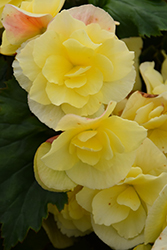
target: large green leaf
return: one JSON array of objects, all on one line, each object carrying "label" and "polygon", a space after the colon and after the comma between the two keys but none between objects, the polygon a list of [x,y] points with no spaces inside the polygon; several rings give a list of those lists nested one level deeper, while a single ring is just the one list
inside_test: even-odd
[{"label": "large green leaf", "polygon": [[156,36],[161,35],[161,30],[167,30],[167,3],[162,0],[89,0],[89,2],[106,10],[115,20],[120,22],[120,24],[117,28],[117,33],[120,39],[121,38],[135,36]]},{"label": "large green leaf", "polygon": [[32,115],[28,108],[26,94],[24,90],[20,88],[16,80],[13,79],[7,82],[7,87],[0,90],[0,222],[3,224],[2,229],[2,235],[5,239],[4,242],[5,246],[4,249],[8,250],[18,242],[23,240],[30,227],[36,231],[40,229],[42,221],[42,218],[47,218],[47,204],[50,202],[57,205],[59,209],[63,208],[65,202],[67,202],[67,197],[65,193],[59,193],[49,192],[41,188],[34,179],[33,166],[33,158],[36,150],[41,143],[51,136],[55,135],[55,132],[49,129],[44,125],[38,121],[36,117]]}]

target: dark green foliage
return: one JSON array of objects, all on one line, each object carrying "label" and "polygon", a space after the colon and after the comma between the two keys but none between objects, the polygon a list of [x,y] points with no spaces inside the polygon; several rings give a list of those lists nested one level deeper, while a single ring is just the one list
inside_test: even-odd
[{"label": "dark green foliage", "polygon": [[34,178],[33,167],[33,157],[39,145],[47,139],[55,134],[55,132],[49,129],[44,125],[38,121],[36,117],[32,115],[28,108],[26,94],[24,90],[20,88],[16,80],[13,79],[9,81],[8,80],[6,88],[0,90],[0,173],[0,222],[3,224],[2,229],[2,235],[5,239],[5,250],[9,249],[19,241],[21,241],[25,238],[27,231],[31,228],[37,231],[41,228],[42,218],[47,218],[47,204],[50,203],[56,204],[60,211],[63,207],[65,202],[67,202],[67,197],[65,193],[55,193],[44,190],[39,186]]}]

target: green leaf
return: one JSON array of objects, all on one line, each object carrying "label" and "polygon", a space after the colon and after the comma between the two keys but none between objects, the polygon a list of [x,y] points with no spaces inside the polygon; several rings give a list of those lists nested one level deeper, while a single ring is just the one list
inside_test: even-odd
[{"label": "green leaf", "polygon": [[40,144],[47,139],[55,134],[55,132],[49,129],[44,125],[28,110],[27,99],[25,91],[21,89],[16,80],[13,79],[7,82],[7,86],[5,89],[1,89],[0,94],[0,176],[0,222],[3,224],[2,229],[2,235],[5,239],[4,242],[5,248],[3,249],[8,250],[19,241],[23,241],[26,235],[27,231],[31,228],[37,231],[41,228],[42,218],[47,218],[47,204],[50,203],[56,204],[59,210],[61,210],[67,201],[67,195],[64,193],[56,193],[43,190],[37,183],[34,178],[33,167],[33,159],[35,152]]},{"label": "green leaf", "polygon": [[89,3],[93,4],[102,8],[108,12],[115,20],[120,22],[120,24],[117,28],[117,33],[120,39],[121,38],[135,36],[157,36],[161,35],[161,31],[167,30],[167,3],[162,0],[101,0],[89,0]]},{"label": "green leaf", "polygon": [[5,87],[4,81],[6,80],[8,68],[8,64],[4,59],[3,57],[0,57],[0,88]]}]

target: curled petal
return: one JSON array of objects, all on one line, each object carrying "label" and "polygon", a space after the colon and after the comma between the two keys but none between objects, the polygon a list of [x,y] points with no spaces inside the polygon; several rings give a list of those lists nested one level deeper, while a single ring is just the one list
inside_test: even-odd
[{"label": "curled petal", "polygon": [[6,55],[14,55],[16,51],[19,47],[19,45],[14,45],[9,42],[6,36],[6,32],[5,29],[2,35],[2,43],[0,47],[0,53]]},{"label": "curled petal", "polygon": [[[52,15],[53,17],[57,15],[56,14],[60,11],[64,4],[65,0],[49,0],[49,2],[48,4],[48,0],[34,0],[33,3],[33,12],[36,13],[43,14],[48,13]],[[23,4],[22,5],[23,7]]]},{"label": "curled petal", "polygon": [[116,105],[116,102],[113,101],[108,104],[107,108],[103,114],[99,117],[94,119],[90,119],[83,117],[78,116],[76,115],[68,114],[61,119],[57,125],[56,129],[59,130],[65,130],[75,128],[80,128],[82,126],[89,126],[89,127],[95,123],[95,122],[99,122],[106,118],[111,114],[114,109]]},{"label": "curled petal", "polygon": [[87,25],[91,24],[92,23],[97,23],[99,24],[101,28],[114,33],[115,31],[115,23],[111,16],[105,11],[103,9],[99,8],[96,7],[90,4],[86,5],[84,5],[79,7],[75,7],[68,10],[71,15],[75,18],[82,21],[83,22]]},{"label": "curled petal", "polygon": [[92,219],[92,224],[95,234],[105,243],[109,246],[114,249],[124,250],[129,249],[137,245],[138,244],[143,243],[144,239],[144,238],[143,234],[139,234],[138,236],[131,239],[126,239],[120,236],[115,229],[111,226],[100,225],[96,224]]},{"label": "curled petal", "polygon": [[41,157],[45,154],[50,150],[51,145],[49,142],[45,142],[39,147],[36,153],[34,161],[34,167],[35,175],[36,179],[41,186],[45,189],[49,190],[50,191],[66,191],[72,189],[76,186],[76,184],[70,180],[64,171],[55,171],[49,168],[42,162]]},{"label": "curled petal", "polygon": [[8,4],[4,7],[4,9],[2,15],[2,22],[6,30],[6,34],[7,38],[11,44],[17,45],[22,43],[28,39],[33,37],[44,32],[45,31],[48,24],[53,18],[50,14],[33,14],[20,9],[12,5]]}]

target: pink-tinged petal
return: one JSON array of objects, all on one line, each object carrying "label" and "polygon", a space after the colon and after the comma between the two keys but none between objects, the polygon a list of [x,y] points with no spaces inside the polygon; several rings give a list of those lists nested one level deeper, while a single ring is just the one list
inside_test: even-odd
[{"label": "pink-tinged petal", "polygon": [[57,136],[54,136],[46,140],[47,143],[48,141],[51,145],[53,141],[58,138],[59,135],[55,135]]},{"label": "pink-tinged petal", "polygon": [[86,5],[83,5],[79,7],[75,7],[68,10],[71,15],[76,19],[80,20],[86,24],[87,25],[91,24],[92,23],[98,23],[102,29],[104,29],[110,32],[115,32],[115,23],[113,19],[107,12],[100,8],[94,6],[90,4]]},{"label": "pink-tinged petal", "polygon": [[2,15],[2,22],[6,30],[6,34],[7,38],[11,44],[20,44],[27,40],[28,39],[33,37],[44,32],[46,30],[48,23],[54,18],[49,14],[33,14],[22,10],[12,5],[8,4],[4,7],[4,9]]}]

